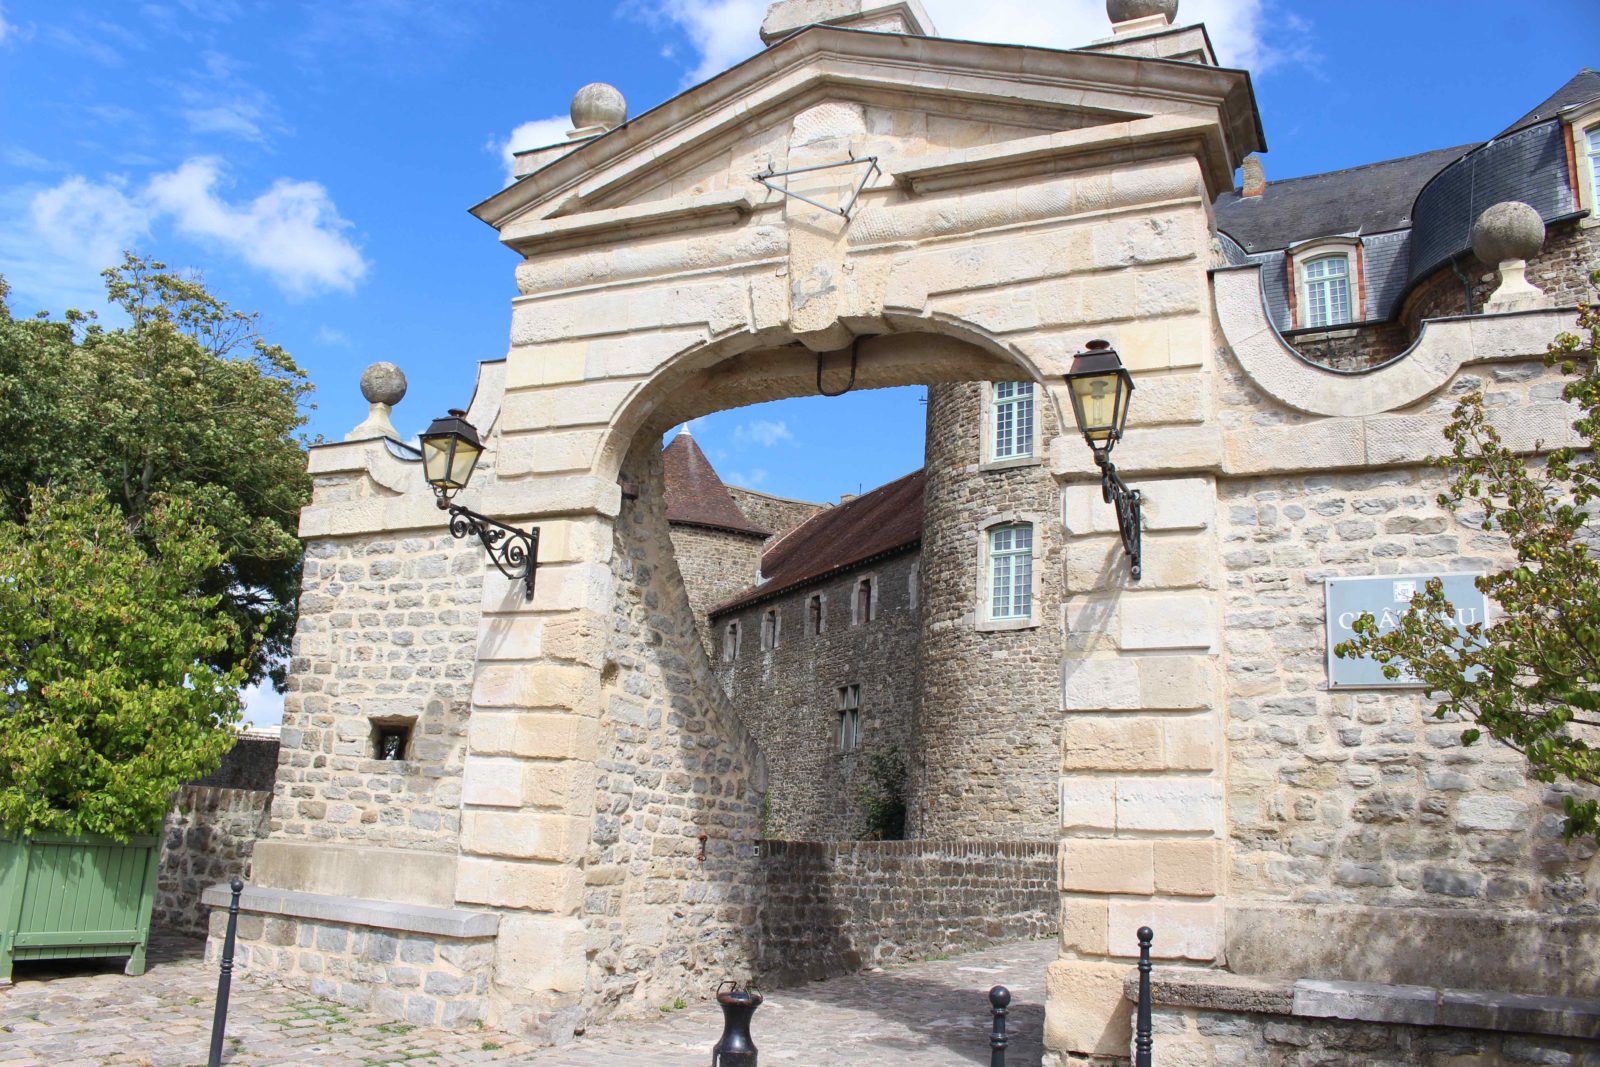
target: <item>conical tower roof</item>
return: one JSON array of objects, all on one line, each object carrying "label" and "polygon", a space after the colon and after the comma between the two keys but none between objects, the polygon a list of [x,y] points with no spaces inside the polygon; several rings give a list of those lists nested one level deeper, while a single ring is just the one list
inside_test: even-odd
[{"label": "conical tower roof", "polygon": [[663,455],[667,516],[669,522],[688,524],[746,534],[763,538],[773,533],[753,523],[742,513],[707,458],[688,432],[678,433],[667,446]]}]

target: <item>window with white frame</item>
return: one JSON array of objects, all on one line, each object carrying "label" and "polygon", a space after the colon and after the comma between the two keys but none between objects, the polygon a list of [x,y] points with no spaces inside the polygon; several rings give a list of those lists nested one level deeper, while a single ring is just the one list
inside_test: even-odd
[{"label": "window with white frame", "polygon": [[838,688],[838,728],[837,735],[838,751],[843,752],[853,751],[859,746],[861,737],[860,702],[860,684],[851,684]]},{"label": "window with white frame", "polygon": [[992,387],[990,428],[991,432],[991,459],[996,460],[1032,457],[1033,451],[1035,408],[1035,391],[1033,382],[996,382]]},{"label": "window with white frame", "polygon": [[723,633],[722,651],[724,661],[733,661],[738,654],[740,641],[739,624],[736,620],[727,624]]},{"label": "window with white frame", "polygon": [[1351,292],[1351,256],[1342,252],[1313,257],[1300,264],[1301,327],[1308,328],[1337,326],[1353,321]]},{"label": "window with white frame", "polygon": [[781,628],[781,617],[777,608],[769,609],[762,615],[761,644],[763,650],[772,650],[778,646]]},{"label": "window with white frame", "polygon": [[812,636],[821,635],[824,631],[825,625],[824,598],[822,594],[814,594],[807,599],[807,630]]},{"label": "window with white frame", "polygon": [[1600,122],[1585,130],[1583,135],[1585,143],[1590,185],[1591,218],[1600,218]]},{"label": "window with white frame", "polygon": [[1033,608],[1033,525],[1025,523],[992,527],[988,533],[988,567],[989,617],[994,620],[1026,619],[1031,617]]}]

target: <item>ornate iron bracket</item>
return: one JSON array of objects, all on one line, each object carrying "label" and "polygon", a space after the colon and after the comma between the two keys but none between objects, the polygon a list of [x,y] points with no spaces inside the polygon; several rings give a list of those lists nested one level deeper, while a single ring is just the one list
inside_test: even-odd
[{"label": "ornate iron bracket", "polygon": [[1109,457],[1109,449],[1095,448],[1094,453],[1095,460],[1102,473],[1102,492],[1104,501],[1114,506],[1124,550],[1130,558],[1131,577],[1137,582],[1142,576],[1141,554],[1141,491],[1131,490],[1123,483]]},{"label": "ornate iron bracket", "polygon": [[440,506],[448,509],[450,517],[449,528],[454,538],[461,539],[475,534],[487,551],[492,564],[508,579],[524,581],[528,600],[533,598],[538,557],[539,528],[525,531],[504,524],[460,506],[440,500]]}]

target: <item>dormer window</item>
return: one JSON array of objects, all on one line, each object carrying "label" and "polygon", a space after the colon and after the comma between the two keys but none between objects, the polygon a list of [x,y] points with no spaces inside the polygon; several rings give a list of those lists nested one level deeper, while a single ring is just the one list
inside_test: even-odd
[{"label": "dormer window", "polygon": [[1600,120],[1583,132],[1583,143],[1588,172],[1589,206],[1592,218],[1600,218]]},{"label": "dormer window", "polygon": [[1351,257],[1346,253],[1335,253],[1300,262],[1301,268],[1302,325],[1307,328],[1328,327],[1349,323],[1353,320],[1351,294]]}]

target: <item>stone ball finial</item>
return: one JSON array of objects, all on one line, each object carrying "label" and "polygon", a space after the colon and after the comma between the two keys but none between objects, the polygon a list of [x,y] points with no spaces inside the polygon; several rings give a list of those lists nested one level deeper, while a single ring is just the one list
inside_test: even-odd
[{"label": "stone ball finial", "polygon": [[616,128],[627,121],[627,107],[625,99],[619,90],[609,84],[596,82],[584,86],[578,90],[573,99],[570,112],[571,120],[575,129],[584,129],[599,126],[608,130]]},{"label": "stone ball finial", "polygon": [[1160,15],[1165,15],[1169,23],[1175,20],[1178,7],[1178,0],[1107,0],[1106,6],[1109,19],[1115,24]]},{"label": "stone ball finial", "polygon": [[406,394],[408,384],[405,376],[399,367],[390,362],[380,361],[368,366],[360,378],[360,385],[363,396],[370,404],[383,404],[392,407],[400,402]]},{"label": "stone ball finial", "polygon": [[1508,261],[1529,259],[1541,250],[1545,237],[1545,227],[1538,210],[1527,204],[1508,200],[1489,207],[1479,216],[1472,228],[1471,239],[1474,255],[1486,265],[1495,266]]}]

